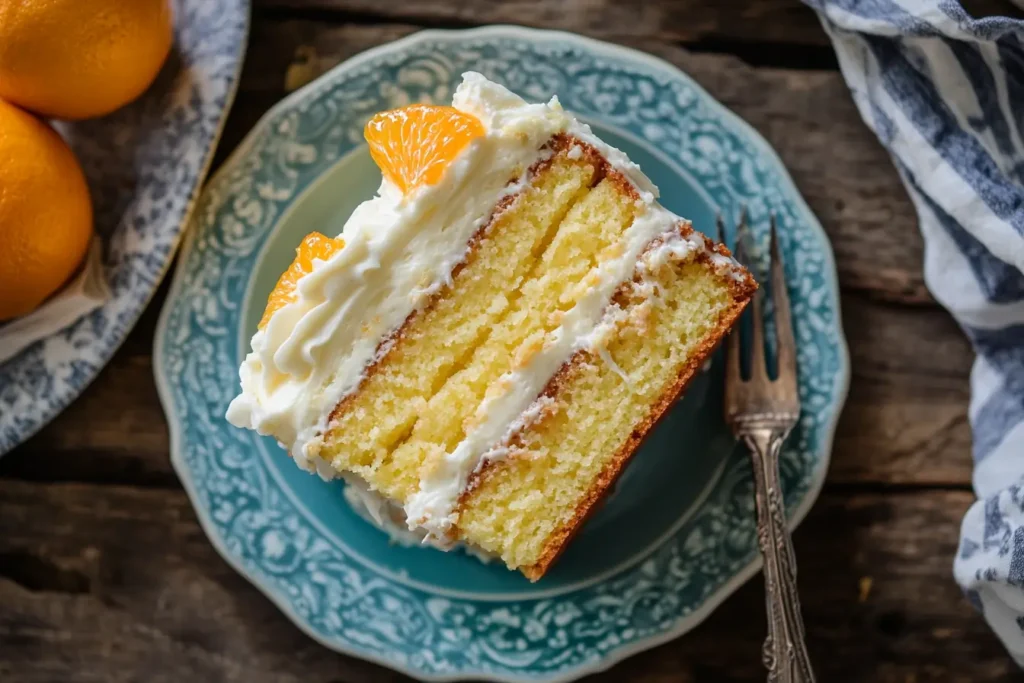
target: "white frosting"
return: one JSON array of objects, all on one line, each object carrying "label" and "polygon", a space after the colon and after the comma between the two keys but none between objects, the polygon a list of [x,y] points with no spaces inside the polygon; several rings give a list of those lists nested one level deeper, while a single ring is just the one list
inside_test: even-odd
[{"label": "white frosting", "polygon": [[370,489],[362,478],[348,473],[341,473],[345,483],[343,495],[353,511],[370,524],[385,532],[393,543],[404,546],[417,546],[424,542],[425,532],[421,530],[412,530],[408,528],[403,507],[399,504]]},{"label": "white frosting", "polygon": [[571,120],[554,98],[549,104],[528,104],[504,88],[470,72],[454,95],[454,107],[479,117],[487,132],[467,146],[436,184],[422,186],[406,196],[385,178],[376,197],[358,206],[341,231],[346,246],[326,261],[319,262],[298,283],[295,301],[280,308],[251,340],[252,349],[240,368],[241,394],[230,404],[226,417],[232,424],[278,438],[299,465],[330,477],[331,468],[317,456],[326,422],[335,405],[358,386],[384,340],[449,279],[453,268],[464,259],[471,237],[487,221],[496,202],[504,195],[517,193],[522,187],[507,184],[544,156],[542,148],[552,135],[565,129]]},{"label": "white frosting", "polygon": [[[624,232],[624,248],[619,256],[601,263],[592,273],[596,273],[595,283],[563,317],[559,326],[548,335],[543,348],[520,367],[506,373],[494,384],[505,389],[502,393],[489,393],[478,408],[474,421],[479,425],[466,435],[456,448],[422,476],[419,490],[406,504],[409,526],[423,526],[431,537],[444,538],[456,520],[456,506],[470,476],[485,460],[503,456],[505,449],[494,446],[507,440],[517,428],[517,423],[535,402],[549,380],[576,351],[593,349],[608,362],[612,360],[603,347],[603,342],[626,313],[609,303],[621,285],[632,278],[640,257],[653,240],[661,237],[664,241],[649,258],[661,260],[674,256],[682,259],[696,249],[704,249],[703,239],[698,236],[683,237],[677,230],[679,218],[655,202],[651,192],[642,194],[643,211]],[[628,384],[629,378],[612,362],[614,368]]]},{"label": "white frosting", "polygon": [[[372,521],[386,530],[404,516],[415,537],[447,545],[456,507],[471,475],[486,461],[508,456],[508,439],[542,414],[546,405],[539,395],[554,373],[579,350],[593,350],[629,383],[629,377],[614,363],[602,344],[627,313],[610,302],[617,289],[639,269],[654,269],[670,259],[681,259],[706,248],[700,235],[681,236],[677,228],[680,218],[657,204],[657,188],[625,154],[599,140],[588,127],[565,113],[554,98],[547,104],[528,104],[505,88],[469,72],[453,97],[453,106],[478,117],[487,133],[469,144],[435,184],[420,187],[405,197],[385,179],[377,196],[358,207],[342,230],[346,246],[326,261],[316,261],[311,273],[299,280],[295,301],[279,309],[252,339],[252,349],[240,368],[242,392],[231,404],[226,415],[231,423],[277,437],[300,465],[328,477],[337,475],[318,455],[329,414],[342,398],[356,389],[391,334],[449,279],[453,268],[464,259],[472,235],[487,221],[497,201],[524,188],[525,170],[544,157],[544,144],[556,133],[567,132],[598,151],[633,184],[639,196],[637,217],[625,233],[622,253],[594,269],[595,283],[548,336],[542,349],[524,365],[505,374],[488,393],[476,412],[475,427],[441,463],[422,476],[420,487],[401,512],[349,476],[346,497]],[[739,272],[734,261],[710,251],[712,262],[726,271]],[[577,159],[584,151],[578,145],[567,153]]]},{"label": "white frosting", "polygon": [[494,560],[496,556],[475,546],[461,543],[453,545],[439,543],[428,538],[425,529],[411,529],[407,526],[405,511],[401,505],[370,489],[361,478],[348,474],[341,474],[345,481],[343,495],[355,513],[368,523],[384,532],[392,543],[405,547],[428,546],[444,551],[460,548],[467,554],[486,564]]}]

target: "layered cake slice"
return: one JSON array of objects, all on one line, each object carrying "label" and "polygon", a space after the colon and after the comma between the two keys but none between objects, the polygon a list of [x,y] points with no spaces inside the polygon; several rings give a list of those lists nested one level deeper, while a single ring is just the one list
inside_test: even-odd
[{"label": "layered cake slice", "polygon": [[467,73],[450,106],[415,105],[376,115],[364,131],[383,178],[379,193],[355,210],[338,238],[310,234],[275,289],[240,372],[242,391],[227,410],[230,422],[277,438],[299,465],[327,477],[344,476],[365,498],[390,507],[429,542],[446,547],[458,542],[496,556],[534,581],[543,575],[614,481],[651,427],[668,410],[746,305],[757,285],[729,254],[656,202],[657,189],[623,153],[607,145],[553,101],[533,105],[476,73]]}]

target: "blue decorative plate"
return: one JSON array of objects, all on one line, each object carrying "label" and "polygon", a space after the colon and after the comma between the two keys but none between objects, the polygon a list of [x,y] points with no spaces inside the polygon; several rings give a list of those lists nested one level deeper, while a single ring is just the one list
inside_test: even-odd
[{"label": "blue decorative plate", "polygon": [[250,0],[171,0],[175,26],[173,50],[155,82],[137,101],[104,118],[58,126],[83,165],[92,195],[96,229],[102,241],[102,262],[111,297],[100,307],[60,331],[29,346],[0,365],[0,456],[44,426],[83,391],[116,351],[151,298],[168,267],[211,160],[236,87],[245,48]]},{"label": "blue decorative plate", "polygon": [[497,565],[486,565],[461,553],[394,545],[347,507],[340,482],[326,483],[299,470],[273,441],[227,425],[223,413],[239,388],[237,372],[269,293],[303,234],[314,229],[334,235],[357,203],[373,195],[380,178],[362,141],[363,123],[376,111],[416,101],[448,102],[461,73],[472,68],[536,101],[557,94],[565,107],[590,122],[601,137],[627,151],[662,189],[664,204],[703,227],[711,227],[717,210],[732,215],[742,203],[748,207],[762,247],[770,211],[780,219],[799,348],[802,419],[789,441],[782,465],[787,503],[794,523],[806,514],[825,476],[833,431],[848,382],[848,360],[840,325],[834,264],[826,237],[766,142],[674,67],[644,54],[562,33],[494,27],[458,32],[428,31],[357,56],[279,104],[264,117],[207,188],[200,202],[158,330],[155,348],[156,377],[171,426],[172,459],[212,542],[229,562],[270,597],[300,628],[328,647],[427,679],[567,680],[598,669],[691,629],[758,568],[750,468],[721,423],[721,369],[713,364],[643,446],[608,501],[549,574],[535,585]]}]

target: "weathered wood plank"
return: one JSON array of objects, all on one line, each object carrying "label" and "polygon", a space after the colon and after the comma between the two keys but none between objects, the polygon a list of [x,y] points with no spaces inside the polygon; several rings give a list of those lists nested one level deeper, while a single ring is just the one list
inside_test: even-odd
[{"label": "weathered wood plank", "polygon": [[[846,288],[866,292],[877,298],[912,303],[931,301],[920,273],[923,249],[913,209],[884,150],[863,124],[837,71],[798,71],[750,67],[735,57],[691,53],[671,45],[645,40],[626,41],[679,66],[715,96],[758,129],[775,147],[810,205],[827,230],[835,250],[841,282]],[[285,84],[292,86],[308,81],[352,55],[415,30],[408,26],[330,26],[308,21],[264,22],[254,26],[253,44],[261,47],[250,51],[237,100],[221,150],[232,149],[266,109],[285,94]]]},{"label": "weathered wood plank", "polygon": [[797,0],[731,0],[709,3],[687,0],[667,2],[624,3],[607,0],[552,2],[533,0],[500,0],[496,2],[425,0],[409,3],[381,3],[370,0],[257,0],[256,8],[297,11],[322,10],[321,17],[329,17],[328,12],[337,13],[338,19],[371,22],[382,20],[406,22],[420,25],[459,27],[506,23],[572,31],[592,35],[638,36],[665,41],[693,42],[714,40],[799,43],[814,45],[827,45],[827,40],[813,12]]},{"label": "weathered wood plank", "polygon": [[[895,307],[851,293],[844,298],[844,325],[851,350],[853,375],[850,393],[835,439],[829,482],[847,484],[970,485],[970,432],[966,416],[971,350],[959,329],[946,313],[934,307]],[[79,399],[32,439],[0,460],[0,475],[37,480],[100,481],[149,485],[176,485],[169,461],[167,428],[153,382],[148,343],[154,331],[144,318],[124,348]]]},{"label": "weathered wood plank", "polygon": [[[828,231],[834,247],[846,306],[846,327],[854,357],[854,384],[837,440],[832,478],[844,482],[968,484],[970,472],[966,382],[971,353],[950,319],[931,305],[921,277],[921,244],[910,205],[884,153],[858,119],[841,79],[835,73],[753,69],[730,57],[690,54],[673,47],[651,43],[644,45],[686,69],[715,95],[748,119],[773,142]],[[38,480],[51,477],[160,484],[174,482],[167,461],[167,432],[152,384],[149,355],[160,296],[115,359],[83,397],[37,437],[0,461],[0,472]],[[415,30],[407,26],[327,26],[311,21],[257,22],[238,99],[220,153],[232,149],[261,113],[285,93],[285,82],[312,78],[352,54]],[[890,307],[878,301],[929,305]],[[826,153],[831,163],[820,163]]]},{"label": "weathered wood plank", "polygon": [[[606,0],[557,3],[529,0],[382,3],[365,0],[259,0],[243,83],[217,158],[222,160],[261,114],[289,90],[352,54],[416,30],[408,24],[460,26],[509,21],[597,35],[653,52],[684,69],[772,141],[829,234],[835,249],[844,293],[844,318],[854,360],[854,382],[837,437],[829,481],[840,484],[967,485],[970,469],[966,407],[970,351],[952,321],[932,305],[920,274],[921,246],[911,209],[886,158],[858,117],[836,72],[754,68],[731,56],[687,53],[674,44],[691,43],[701,50],[731,50],[760,64],[797,65],[801,55],[820,58],[828,45],[812,13],[796,0],[657,1],[637,6]],[[30,442],[0,460],[0,680],[33,683],[60,681],[405,681],[386,669],[332,654],[304,636],[218,557],[200,530],[170,468],[166,428],[153,385],[150,352],[155,321],[164,296],[159,295],[112,363],[78,401]],[[1006,681],[1017,672],[983,622],[964,603],[948,575],[961,514],[972,498],[965,490],[870,494],[829,487],[796,536],[811,650],[821,680],[890,683]],[[763,681],[759,657],[763,628],[761,587],[757,579],[743,588],[694,633],[628,660],[593,681]],[[1013,11],[1008,2],[980,0],[966,4],[978,15]],[[100,482],[104,485],[38,483],[49,480]],[[858,598],[864,578],[873,579],[865,600]],[[152,488],[110,486],[113,481]]]},{"label": "weathered wood plank", "polygon": [[[142,490],[110,486],[34,484],[0,480],[0,668],[26,683],[49,681],[321,681],[387,681],[401,678],[368,664],[336,656],[305,637],[218,557],[201,532],[182,491]],[[869,680],[880,683],[971,681],[1004,681],[1013,666],[980,618],[964,602],[949,575],[949,559],[955,550],[960,515],[972,499],[966,492],[849,495],[827,492],[796,536],[810,649],[822,680],[838,683]],[[755,579],[692,634],[627,661],[594,680],[676,681],[763,680],[758,655],[764,626],[761,585]],[[860,584],[864,576],[873,579],[870,593],[861,601]]]},{"label": "weathered wood plank", "polygon": [[[373,0],[256,0],[257,9],[285,12],[319,11],[318,17],[349,21],[357,20],[363,23],[391,20],[433,26],[460,27],[499,23],[510,23],[570,31],[599,36],[638,37],[677,42],[710,42],[788,43],[802,45],[827,46],[828,41],[814,13],[799,0],[720,0],[714,3],[695,0],[663,0],[659,2],[630,3],[613,0],[568,0],[564,2],[546,2],[542,0],[501,0],[490,2],[471,0],[419,0],[415,2],[377,2]],[[963,4],[976,16],[1007,14],[1014,16],[1020,13],[1009,0],[972,0]]]},{"label": "weathered wood plank", "polygon": [[[949,492],[842,496],[827,490],[794,537],[800,573],[799,581],[809,649],[819,681],[870,681],[874,683],[978,683],[984,681],[1017,680],[1019,673],[978,615],[971,613],[949,575],[952,556],[956,549],[960,517],[971,501],[969,493]],[[759,578],[753,579],[692,634],[615,668],[600,680],[615,681],[617,672],[643,671],[645,681],[763,681],[759,664],[762,590]]]},{"label": "weathered wood plank", "polygon": [[971,435],[967,415],[969,396],[968,380],[973,354],[965,338],[950,316],[941,310],[901,308],[875,303],[858,296],[848,295],[842,301],[844,326],[851,353],[852,378],[850,391],[834,442],[829,481],[833,483],[864,483],[968,486],[971,480]]}]

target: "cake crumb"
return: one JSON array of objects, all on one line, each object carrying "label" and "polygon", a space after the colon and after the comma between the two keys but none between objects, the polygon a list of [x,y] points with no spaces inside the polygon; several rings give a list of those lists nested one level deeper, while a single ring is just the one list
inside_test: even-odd
[{"label": "cake crumb", "polygon": [[[421,480],[428,479],[437,473],[444,463],[445,450],[439,447],[435,444],[425,444],[427,451],[424,459],[419,468],[419,476]],[[417,520],[417,525],[422,526],[424,522]]]},{"label": "cake crumb", "polygon": [[499,395],[507,393],[513,388],[513,380],[506,374],[498,378],[492,386],[492,389],[487,392],[487,396],[491,396],[495,392]]},{"label": "cake crumb", "polygon": [[599,254],[598,259],[599,262],[603,262],[620,257],[624,253],[625,245],[621,242],[615,242],[607,247]]},{"label": "cake crumb", "polygon": [[544,342],[543,337],[535,336],[522,344],[516,352],[512,367],[514,371],[525,367],[537,354],[543,350]]},{"label": "cake crumb", "polygon": [[556,327],[560,325],[565,316],[565,311],[557,310],[548,315],[548,322],[552,327]]},{"label": "cake crumb", "polygon": [[596,350],[600,358],[609,366],[611,370],[621,378],[626,386],[632,389],[632,383],[630,378],[616,362],[615,362],[610,353],[604,346],[597,346]]},{"label": "cake crumb", "polygon": [[866,576],[859,579],[859,588],[858,603],[865,603],[870,595],[873,583],[873,579],[869,576]]},{"label": "cake crumb", "polygon": [[629,315],[629,322],[642,334],[647,334],[649,330],[649,322],[652,312],[652,301],[648,299],[634,308]]}]

